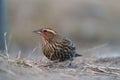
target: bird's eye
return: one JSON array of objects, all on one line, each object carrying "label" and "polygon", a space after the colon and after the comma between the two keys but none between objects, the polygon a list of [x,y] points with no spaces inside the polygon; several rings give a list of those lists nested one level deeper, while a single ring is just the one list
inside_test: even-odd
[{"label": "bird's eye", "polygon": [[47,32],[47,30],[43,30],[43,32]]}]

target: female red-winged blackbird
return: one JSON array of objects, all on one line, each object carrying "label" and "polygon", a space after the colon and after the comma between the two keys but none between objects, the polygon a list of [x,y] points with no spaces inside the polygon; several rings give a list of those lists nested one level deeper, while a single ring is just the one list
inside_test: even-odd
[{"label": "female red-winged blackbird", "polygon": [[69,60],[72,61],[74,57],[81,56],[81,55],[76,53],[76,49],[73,43],[67,38],[63,37],[59,35],[54,31],[52,29],[46,28],[41,28],[41,29],[33,31],[34,32],[38,34],[40,34],[41,37],[43,42],[42,47],[43,52],[45,56],[49,59],[53,61],[57,61],[56,60],[60,62],[63,61]]}]

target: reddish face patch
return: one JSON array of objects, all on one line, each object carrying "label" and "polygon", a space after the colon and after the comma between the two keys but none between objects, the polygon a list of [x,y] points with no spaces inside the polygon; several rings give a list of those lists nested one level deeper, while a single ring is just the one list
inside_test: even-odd
[{"label": "reddish face patch", "polygon": [[52,39],[56,34],[56,32],[51,29],[45,28],[41,28],[41,29],[33,31],[34,32],[38,34],[40,34],[41,37],[47,39]]},{"label": "reddish face patch", "polygon": [[47,33],[48,32],[44,33],[39,34],[44,38],[48,38],[49,37]]},{"label": "reddish face patch", "polygon": [[49,37],[48,33],[49,34],[47,30],[42,28],[41,30],[40,28],[41,34],[40,35],[44,38],[48,38]]}]

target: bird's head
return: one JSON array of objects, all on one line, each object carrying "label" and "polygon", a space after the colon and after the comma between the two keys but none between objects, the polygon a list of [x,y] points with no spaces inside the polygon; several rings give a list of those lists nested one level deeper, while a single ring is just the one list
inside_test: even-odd
[{"label": "bird's head", "polygon": [[38,34],[40,34],[41,37],[47,40],[53,39],[54,37],[55,35],[56,37],[56,32],[51,29],[47,28],[42,28],[40,29],[32,31]]}]

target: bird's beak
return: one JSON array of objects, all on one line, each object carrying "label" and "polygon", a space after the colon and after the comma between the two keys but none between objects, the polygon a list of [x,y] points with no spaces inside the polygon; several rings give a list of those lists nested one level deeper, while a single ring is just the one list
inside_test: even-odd
[{"label": "bird's beak", "polygon": [[39,34],[41,34],[41,31],[39,30],[35,30],[32,32]]}]

